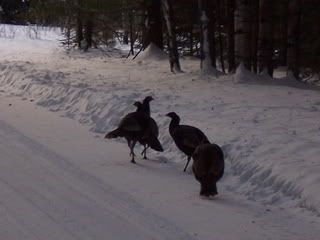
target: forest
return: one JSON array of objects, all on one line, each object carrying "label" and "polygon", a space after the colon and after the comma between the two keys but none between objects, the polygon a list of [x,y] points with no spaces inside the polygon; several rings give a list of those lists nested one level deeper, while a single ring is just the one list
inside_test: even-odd
[{"label": "forest", "polygon": [[180,65],[179,58],[185,56],[193,56],[201,59],[201,70],[215,75],[217,72],[232,73],[241,62],[248,70],[258,74],[267,74],[272,77],[274,70],[280,67],[286,67],[288,75],[302,81],[318,75],[320,68],[320,27],[319,3],[315,0],[207,0],[66,0],[0,0],[0,21],[4,23],[19,24],[32,24],[57,27],[63,28],[64,38],[61,43],[68,48],[77,48],[87,51],[91,48],[99,48],[113,45],[115,38],[131,47],[128,57],[134,57],[141,51],[147,48],[151,43],[168,53],[171,70],[176,73],[184,69]]}]

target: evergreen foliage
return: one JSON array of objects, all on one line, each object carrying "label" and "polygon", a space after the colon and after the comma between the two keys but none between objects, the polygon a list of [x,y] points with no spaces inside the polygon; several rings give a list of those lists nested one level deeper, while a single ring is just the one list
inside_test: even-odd
[{"label": "evergreen foliage", "polygon": [[[64,30],[65,38],[62,43],[69,47],[76,47],[86,50],[112,44],[115,38],[131,46],[130,54],[135,55],[137,50],[143,50],[151,43],[166,51],[203,58],[204,55],[209,56],[213,67],[217,67],[219,70],[233,72],[242,61],[247,69],[259,74],[265,70],[272,76],[274,69],[279,66],[286,66],[298,80],[320,72],[320,25],[319,4],[317,0],[284,0],[280,1],[264,0],[183,0],[169,1],[173,23],[166,22],[167,17],[163,7],[165,0],[0,0],[0,21],[7,23],[25,23],[60,27]],[[207,28],[208,32],[204,31],[201,15],[204,11],[209,20]],[[203,54],[204,39],[208,39],[209,54]],[[174,41],[174,49],[169,49]]]}]

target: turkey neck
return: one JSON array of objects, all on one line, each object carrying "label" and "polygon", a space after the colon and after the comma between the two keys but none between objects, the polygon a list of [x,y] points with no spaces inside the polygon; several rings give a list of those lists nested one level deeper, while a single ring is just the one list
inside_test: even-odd
[{"label": "turkey neck", "polygon": [[150,106],[149,102],[145,101],[143,101],[142,108],[144,112],[150,116]]},{"label": "turkey neck", "polygon": [[143,108],[142,110],[142,105],[138,106],[137,107],[136,113],[137,112],[144,112]]},{"label": "turkey neck", "polygon": [[173,117],[175,118],[172,118],[169,126],[169,131],[171,135],[172,133],[177,126],[179,125],[180,121],[181,120],[177,117]]}]

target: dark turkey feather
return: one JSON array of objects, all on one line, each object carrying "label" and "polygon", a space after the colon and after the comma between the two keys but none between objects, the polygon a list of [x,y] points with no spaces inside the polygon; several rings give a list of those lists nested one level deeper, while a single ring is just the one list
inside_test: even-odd
[{"label": "dark turkey feather", "polygon": [[193,165],[192,167],[195,178],[200,182],[201,186],[200,195],[209,197],[210,196],[218,195],[216,183],[221,179],[224,173],[224,155],[222,149],[218,145],[214,144],[201,144],[195,149],[193,156]]},{"label": "dark turkey feather", "polygon": [[[159,151],[163,151],[163,149],[158,139],[157,139],[159,135],[159,131],[158,126],[154,119],[150,117],[149,127],[149,129],[151,133],[148,138],[147,136],[146,138],[139,139],[139,143],[144,146],[142,153],[145,159],[147,158],[146,153],[147,149],[150,147],[155,150]],[[150,103],[153,99],[152,97],[148,96],[143,100],[143,102],[142,103],[138,101],[133,104],[137,107],[136,113],[137,112],[142,112],[147,114],[150,116]]]},{"label": "dark turkey feather", "polygon": [[158,136],[156,136],[152,134],[151,135],[150,134],[146,140],[146,141],[148,145],[148,146],[157,151],[162,152],[163,152],[163,148],[157,137]]},{"label": "dark turkey feather", "polygon": [[171,121],[169,127],[169,132],[179,150],[180,150],[187,155],[188,159],[188,160],[184,169],[184,171],[186,171],[192,155],[197,147],[201,144],[208,143],[210,143],[208,139],[203,132],[199,129],[195,127],[186,125],[180,125],[180,118],[175,112],[171,112],[166,115],[171,118]]},{"label": "dark turkey feather", "polygon": [[164,151],[161,145],[153,131],[152,131],[150,126],[152,126],[154,121],[149,115],[144,112],[133,112],[126,115],[119,123],[118,128],[106,134],[105,138],[111,138],[124,137],[127,141],[128,145],[130,149],[130,154],[132,158],[130,162],[135,163],[134,156],[135,158],[134,149],[136,142],[145,142],[149,144],[152,142],[152,149],[159,151]]},{"label": "dark turkey feather", "polygon": [[151,114],[150,106],[150,102],[153,100],[152,96],[149,96],[145,97],[145,98],[142,103],[142,108],[141,110],[150,116]]}]

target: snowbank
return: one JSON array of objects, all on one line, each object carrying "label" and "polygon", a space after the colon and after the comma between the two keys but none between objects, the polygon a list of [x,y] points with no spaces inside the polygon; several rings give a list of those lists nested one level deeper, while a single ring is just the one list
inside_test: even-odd
[{"label": "snowbank", "polygon": [[144,62],[153,61],[168,60],[168,58],[167,54],[156,46],[155,44],[151,43],[146,49],[137,56],[136,61],[142,61]]},{"label": "snowbank", "polygon": [[258,75],[246,69],[246,68],[244,65],[244,63],[239,63],[241,64],[237,67],[236,72],[234,75],[234,82],[237,83],[258,83],[256,82],[264,83],[268,82],[272,81],[272,79],[268,74],[266,69],[260,74],[262,75]]},{"label": "snowbank", "polygon": [[[253,200],[274,204],[288,203],[293,200],[291,204],[305,207],[318,212],[320,208],[320,195],[317,190],[320,184],[318,157],[320,153],[318,136],[320,127],[317,120],[320,116],[320,100],[316,93],[288,88],[258,86],[234,87],[230,82],[225,84],[219,83],[220,87],[207,85],[199,87],[191,81],[186,88],[177,84],[171,84],[154,89],[148,83],[148,79],[140,79],[140,85],[135,81],[129,88],[130,80],[123,78],[104,81],[104,76],[86,76],[86,74],[72,75],[68,72],[62,72],[51,69],[42,69],[30,63],[7,63],[0,64],[0,84],[2,91],[35,100],[37,104],[48,108],[52,111],[58,111],[64,116],[72,118],[91,126],[91,130],[98,133],[104,133],[117,125],[121,117],[135,109],[132,103],[137,100],[141,100],[145,95],[153,95],[156,99],[152,104],[153,117],[158,121],[160,129],[160,139],[166,150],[164,154],[151,153],[165,161],[172,161],[182,166],[185,160],[182,155],[173,144],[167,130],[169,120],[164,117],[165,113],[173,110],[181,115],[182,122],[200,127],[206,132],[211,140],[225,146],[228,162],[228,168],[227,175],[234,173],[241,178],[239,184],[231,186],[237,192],[246,194]],[[129,68],[132,74],[136,70],[124,65]]]}]

